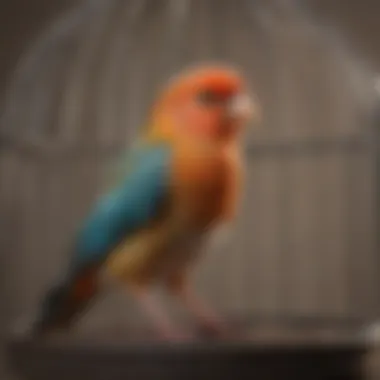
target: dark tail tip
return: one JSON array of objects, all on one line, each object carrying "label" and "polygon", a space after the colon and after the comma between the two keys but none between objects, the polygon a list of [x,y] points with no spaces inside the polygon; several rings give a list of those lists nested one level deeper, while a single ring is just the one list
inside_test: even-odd
[{"label": "dark tail tip", "polygon": [[89,303],[96,295],[98,291],[97,272],[97,267],[85,269],[65,277],[65,279],[47,293],[34,323],[33,330],[35,335],[42,335],[54,329],[68,328],[76,317],[87,307]]},{"label": "dark tail tip", "polygon": [[67,287],[62,285],[58,285],[50,291],[48,292],[43,301],[33,327],[33,334],[39,336],[43,335],[56,327],[64,324],[63,316],[62,312],[66,305],[69,293]]},{"label": "dark tail tip", "polygon": [[85,309],[98,292],[97,274],[96,269],[91,268],[87,270],[79,272],[74,276],[66,277],[64,281],[60,283],[48,292],[42,304],[34,324],[33,332],[37,335],[41,335],[54,329],[59,328],[67,328],[73,322],[74,318]]}]

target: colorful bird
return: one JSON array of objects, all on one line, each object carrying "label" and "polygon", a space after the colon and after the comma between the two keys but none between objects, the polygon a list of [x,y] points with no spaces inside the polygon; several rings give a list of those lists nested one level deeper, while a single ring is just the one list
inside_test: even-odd
[{"label": "colorful bird", "polygon": [[180,331],[176,329],[150,291],[153,284],[160,283],[188,309],[203,327],[215,332],[223,332],[226,327],[221,319],[193,292],[190,279],[192,270],[201,249],[212,232],[219,226],[232,221],[235,217],[243,174],[239,137],[247,121],[258,114],[257,104],[248,93],[243,77],[236,70],[217,65],[212,65],[191,69],[181,74],[169,83],[153,106],[145,129],[128,156],[126,171],[121,181],[107,194],[101,198],[85,221],[76,238],[70,263],[62,281],[47,294],[42,304],[35,326],[35,332],[44,333],[56,328],[68,327],[86,308],[99,292],[102,285],[101,279],[104,273],[125,286],[151,318],[152,322],[161,336],[170,339],[182,336]]}]

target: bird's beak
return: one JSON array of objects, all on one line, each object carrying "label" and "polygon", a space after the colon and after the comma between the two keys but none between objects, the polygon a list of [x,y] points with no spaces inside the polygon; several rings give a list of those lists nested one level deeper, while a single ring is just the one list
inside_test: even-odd
[{"label": "bird's beak", "polygon": [[238,94],[233,97],[230,101],[227,107],[227,114],[230,119],[243,121],[245,122],[253,118],[257,121],[261,120],[261,111],[258,102],[251,97],[247,94]]}]

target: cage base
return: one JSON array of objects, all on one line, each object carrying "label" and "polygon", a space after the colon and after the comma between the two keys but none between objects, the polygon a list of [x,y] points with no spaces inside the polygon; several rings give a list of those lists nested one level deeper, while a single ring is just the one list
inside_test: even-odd
[{"label": "cage base", "polygon": [[13,337],[8,345],[9,363],[13,371],[23,379],[53,380],[107,380],[126,379],[141,380],[154,379],[177,380],[181,378],[203,380],[222,379],[277,379],[354,380],[362,378],[362,359],[369,349],[368,344],[357,338],[357,332],[328,329],[285,327],[257,326],[253,329],[247,327],[243,340],[196,341],[189,343],[159,343],[142,334],[114,334],[105,331],[84,335],[69,335],[41,340],[24,337]]}]

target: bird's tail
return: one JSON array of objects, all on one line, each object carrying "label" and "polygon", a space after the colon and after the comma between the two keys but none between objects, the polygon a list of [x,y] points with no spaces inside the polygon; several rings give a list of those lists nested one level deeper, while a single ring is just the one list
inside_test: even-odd
[{"label": "bird's tail", "polygon": [[58,328],[66,328],[70,326],[73,321],[87,306],[90,301],[95,297],[98,292],[97,270],[91,268],[80,272],[73,276],[68,277],[50,290],[46,295],[43,301],[35,322],[33,330],[34,334],[41,335]]}]

